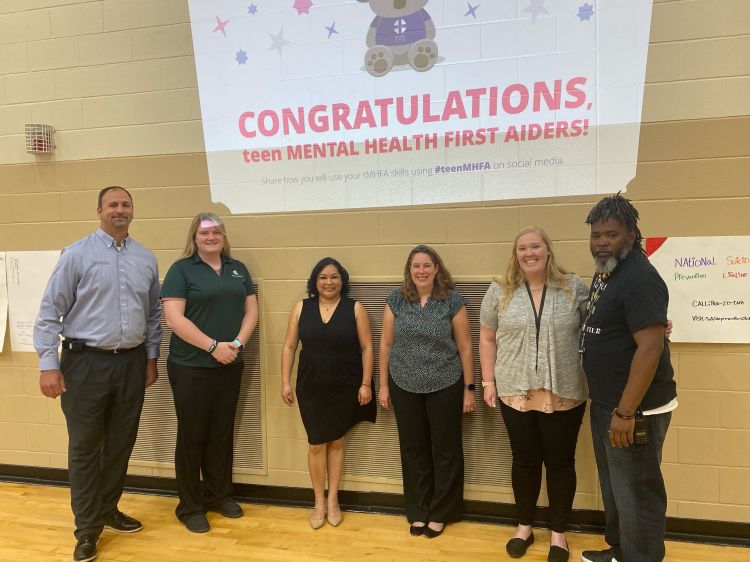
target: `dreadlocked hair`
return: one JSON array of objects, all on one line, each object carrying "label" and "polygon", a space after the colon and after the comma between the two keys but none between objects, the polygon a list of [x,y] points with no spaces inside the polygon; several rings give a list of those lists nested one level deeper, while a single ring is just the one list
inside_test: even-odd
[{"label": "dreadlocked hair", "polygon": [[624,226],[630,231],[635,232],[634,246],[638,247],[641,253],[645,255],[645,250],[642,244],[642,235],[637,223],[639,218],[639,214],[637,210],[628,199],[620,195],[619,190],[618,193],[610,197],[603,198],[592,208],[587,217],[585,222],[589,225],[600,222],[605,222],[611,219],[615,220]]}]

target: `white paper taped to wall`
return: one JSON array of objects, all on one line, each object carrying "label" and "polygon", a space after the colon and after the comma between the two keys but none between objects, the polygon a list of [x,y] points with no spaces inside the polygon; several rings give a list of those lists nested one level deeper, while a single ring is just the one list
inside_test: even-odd
[{"label": "white paper taped to wall", "polygon": [[60,254],[59,250],[47,251],[6,252],[5,257],[5,266],[7,285],[7,293],[11,350],[18,352],[35,352],[33,345],[33,328],[39,309],[40,302],[49,279],[59,259]]},{"label": "white paper taped to wall", "polygon": [[0,353],[3,352],[6,332],[8,309],[8,299],[6,277],[6,270],[5,263],[6,257],[5,252],[0,252]]},{"label": "white paper taped to wall", "polygon": [[646,238],[646,247],[649,258],[667,284],[670,296],[668,315],[674,324],[671,340],[677,342],[731,343],[750,343],[750,236],[718,236],[714,237],[688,237]]}]

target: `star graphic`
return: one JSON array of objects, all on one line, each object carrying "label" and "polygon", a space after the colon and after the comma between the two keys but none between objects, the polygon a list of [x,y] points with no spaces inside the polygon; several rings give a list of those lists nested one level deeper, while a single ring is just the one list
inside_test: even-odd
[{"label": "star graphic", "polygon": [[229,19],[224,21],[223,21],[218,17],[220,16],[215,16],[216,18],[217,24],[215,28],[214,27],[213,32],[220,31],[221,31],[224,36],[226,37],[226,33],[225,28],[227,24],[228,24],[230,20]]},{"label": "star graphic", "polygon": [[474,17],[475,20],[476,18],[476,11],[480,4],[475,5],[477,6],[472,6],[468,1],[467,3],[468,7],[468,11],[464,14],[465,17],[470,15]]},{"label": "star graphic", "polygon": [[270,48],[269,46],[269,50],[277,50],[281,56],[283,47],[289,44],[290,42],[284,39],[283,34],[283,29],[282,27],[277,35],[269,34],[270,38],[271,36],[272,44]]},{"label": "star graphic", "polygon": [[584,3],[584,5],[580,6],[578,10],[577,16],[581,22],[584,21],[589,21],[594,12],[593,6],[588,4],[589,3]]},{"label": "star graphic", "polygon": [[335,21],[330,25],[332,26],[324,26],[324,27],[328,32],[328,38],[330,39],[333,34],[338,34],[338,32],[335,28]]},{"label": "star graphic", "polygon": [[254,4],[250,4],[248,7],[248,13],[252,15],[255,15],[258,11],[258,6]]},{"label": "star graphic", "polygon": [[532,16],[532,22],[535,23],[537,18],[540,13],[549,14],[549,13],[543,4],[544,4],[545,0],[530,0],[530,5],[525,8],[522,12],[529,12]]},{"label": "star graphic", "polygon": [[309,11],[313,4],[311,0],[295,0],[292,8],[297,9],[298,15],[305,14],[309,14]]},{"label": "star graphic", "polygon": [[245,65],[248,59],[246,51],[240,49],[236,54],[235,58],[236,62],[240,65]]}]

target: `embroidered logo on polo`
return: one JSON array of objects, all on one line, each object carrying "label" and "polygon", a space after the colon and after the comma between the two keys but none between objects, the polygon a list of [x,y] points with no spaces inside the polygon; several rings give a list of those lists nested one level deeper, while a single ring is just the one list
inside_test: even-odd
[{"label": "embroidered logo on polo", "polygon": [[244,276],[238,273],[237,269],[233,269],[232,273],[232,277],[241,278],[245,277]]}]

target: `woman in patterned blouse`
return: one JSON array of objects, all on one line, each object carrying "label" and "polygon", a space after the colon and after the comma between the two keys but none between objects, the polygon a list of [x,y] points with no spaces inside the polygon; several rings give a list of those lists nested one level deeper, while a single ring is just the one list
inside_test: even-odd
[{"label": "woman in patterned blouse", "polygon": [[464,474],[461,432],[461,414],[474,411],[473,361],[468,317],[464,299],[454,288],[452,277],[437,253],[429,246],[419,245],[410,252],[405,267],[402,285],[388,296],[384,314],[379,356],[380,370],[379,403],[386,408],[393,404],[399,434],[406,513],[412,535],[433,538],[441,534],[446,523],[460,519],[463,509],[463,480]]},{"label": "woman in patterned blouse", "polygon": [[566,273],[556,262],[549,237],[541,228],[529,227],[518,232],[504,278],[493,281],[484,298],[481,309],[480,354],[485,403],[494,408],[498,397],[512,449],[512,482],[519,524],[514,537],[505,546],[510,557],[521,557],[534,541],[532,523],[541,485],[542,463],[546,467],[549,510],[552,532],[548,562],[565,562],[569,556],[565,533],[576,489],[575,450],[587,395],[585,378],[578,361],[578,340],[589,289],[578,276]]}]

